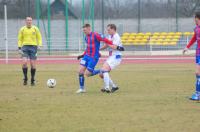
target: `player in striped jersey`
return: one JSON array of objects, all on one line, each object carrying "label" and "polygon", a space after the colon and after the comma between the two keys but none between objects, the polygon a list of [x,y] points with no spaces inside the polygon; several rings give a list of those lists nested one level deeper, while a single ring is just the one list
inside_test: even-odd
[{"label": "player in striped jersey", "polygon": [[79,83],[80,87],[77,93],[83,93],[85,92],[84,83],[84,75],[88,76],[87,77],[96,75],[100,73],[100,70],[94,70],[95,67],[99,59],[100,55],[99,51],[100,47],[100,43],[101,41],[106,43],[109,47],[119,50],[123,50],[123,47],[121,47],[113,45],[112,41],[109,40],[104,37],[105,36],[98,33],[94,32],[91,31],[91,27],[90,24],[85,24],[83,27],[83,32],[85,33],[86,37],[85,36],[85,41],[87,44],[87,46],[85,52],[81,55],[77,57],[78,59],[82,58],[80,62],[79,73]]},{"label": "player in striped jersey", "polygon": [[184,55],[186,51],[196,42],[197,42],[196,51],[196,85],[195,83],[196,89],[195,93],[191,96],[191,100],[200,100],[200,12],[196,12],[195,15],[195,20],[196,26],[194,30],[194,34],[190,41],[184,49],[183,52]]}]

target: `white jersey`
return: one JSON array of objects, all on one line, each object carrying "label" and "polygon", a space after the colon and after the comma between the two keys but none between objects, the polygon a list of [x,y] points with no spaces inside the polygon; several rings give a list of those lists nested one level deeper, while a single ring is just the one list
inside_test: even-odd
[{"label": "white jersey", "polygon": [[[113,69],[117,67],[119,65],[120,65],[122,59],[121,58],[122,53],[120,51],[116,50],[110,48],[109,51],[109,56],[106,61],[109,65],[111,69]],[[111,35],[107,36],[109,37],[107,38],[113,42],[113,45],[120,46],[122,46],[121,39],[118,33],[115,33],[115,34],[111,36]]]},{"label": "white jersey", "polygon": [[[118,33],[113,34],[115,35],[109,35],[108,38],[110,40],[113,42],[113,45],[120,46],[122,46],[121,39]],[[110,55],[122,55],[122,53],[120,51],[109,48],[111,49],[109,49]]]}]

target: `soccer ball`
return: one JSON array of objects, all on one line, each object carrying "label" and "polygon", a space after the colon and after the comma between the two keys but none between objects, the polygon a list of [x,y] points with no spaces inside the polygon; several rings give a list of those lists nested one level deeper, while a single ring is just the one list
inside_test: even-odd
[{"label": "soccer ball", "polygon": [[56,85],[56,80],[54,79],[48,79],[47,82],[47,86],[50,88],[54,88]]}]

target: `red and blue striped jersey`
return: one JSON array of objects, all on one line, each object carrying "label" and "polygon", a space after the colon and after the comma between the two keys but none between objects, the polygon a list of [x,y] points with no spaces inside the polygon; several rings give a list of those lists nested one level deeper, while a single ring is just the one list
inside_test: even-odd
[{"label": "red and blue striped jersey", "polygon": [[200,56],[200,26],[197,25],[194,30],[194,34],[190,41],[187,45],[187,48],[189,48],[197,41],[196,51],[196,55],[199,56]]},{"label": "red and blue striped jersey", "polygon": [[100,54],[99,51],[100,47],[100,43],[101,41],[107,43],[105,44],[111,45],[113,44],[112,41],[111,41],[108,39],[103,36],[105,35],[99,35],[101,34],[94,32],[92,32],[88,35],[86,35],[85,40],[85,41],[87,45],[86,49],[84,53],[84,55],[85,55],[95,58],[99,58]]}]

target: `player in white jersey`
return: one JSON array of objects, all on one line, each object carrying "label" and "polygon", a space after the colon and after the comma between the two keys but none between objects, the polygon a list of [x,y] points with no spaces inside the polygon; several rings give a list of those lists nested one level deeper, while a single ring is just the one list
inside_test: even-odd
[{"label": "player in white jersey", "polygon": [[[100,77],[102,77],[104,81],[104,88],[100,90],[103,92],[108,92],[106,93],[114,92],[119,89],[117,85],[113,82],[109,75],[109,72],[115,68],[121,63],[122,59],[122,53],[119,51],[109,48],[109,56],[105,62],[104,63],[101,69]],[[116,31],[116,25],[114,24],[109,24],[107,27],[107,31],[109,35],[109,37],[108,38],[113,41],[113,45],[119,46],[122,47],[122,45],[121,40],[119,35]],[[109,46],[105,45],[99,50],[103,50],[107,48]],[[110,90],[110,86],[112,87]]]}]

